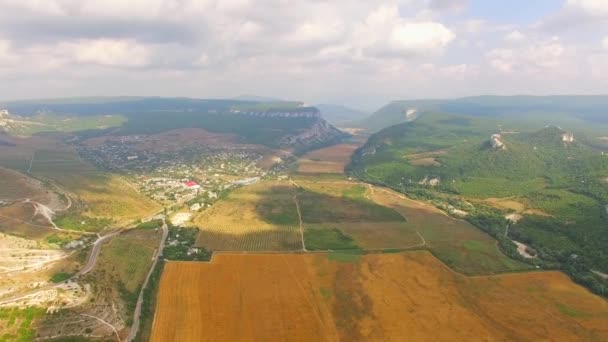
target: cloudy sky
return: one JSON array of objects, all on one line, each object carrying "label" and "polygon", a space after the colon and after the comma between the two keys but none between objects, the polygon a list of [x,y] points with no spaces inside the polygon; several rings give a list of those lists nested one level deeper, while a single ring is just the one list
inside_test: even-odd
[{"label": "cloudy sky", "polygon": [[226,0],[0,0],[0,99],[13,99],[104,95],[149,95],[215,98],[251,94],[301,100],[310,103],[340,103],[371,109],[393,99],[452,97],[485,94],[587,94],[608,93],[608,0]]}]

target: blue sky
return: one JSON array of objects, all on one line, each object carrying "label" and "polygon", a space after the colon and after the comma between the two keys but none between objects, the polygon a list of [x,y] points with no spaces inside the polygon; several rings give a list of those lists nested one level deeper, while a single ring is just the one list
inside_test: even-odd
[{"label": "blue sky", "polygon": [[557,13],[563,5],[563,1],[555,0],[507,0],[503,1],[495,0],[472,0],[466,12],[467,17],[482,18],[497,23],[524,24],[531,24],[553,13]]},{"label": "blue sky", "polygon": [[365,0],[44,0],[0,0],[0,100],[29,98],[107,95],[148,95],[217,98],[251,94],[317,103],[339,103],[372,110],[395,99],[458,97],[483,94],[595,94],[608,92],[608,72],[608,0]]}]

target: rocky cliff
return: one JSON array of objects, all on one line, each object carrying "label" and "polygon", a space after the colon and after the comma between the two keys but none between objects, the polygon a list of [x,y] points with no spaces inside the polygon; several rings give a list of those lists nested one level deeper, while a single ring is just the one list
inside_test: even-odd
[{"label": "rocky cliff", "polygon": [[337,129],[319,116],[320,117],[314,119],[312,125],[296,134],[286,136],[280,141],[280,145],[285,146],[292,147],[298,150],[304,150],[329,144],[347,136],[347,134]]}]

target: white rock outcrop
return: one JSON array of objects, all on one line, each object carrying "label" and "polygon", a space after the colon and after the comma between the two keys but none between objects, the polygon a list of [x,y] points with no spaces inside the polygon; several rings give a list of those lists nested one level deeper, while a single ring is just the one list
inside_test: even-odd
[{"label": "white rock outcrop", "polygon": [[490,145],[491,145],[493,149],[506,149],[506,147],[505,143],[501,140],[502,138],[503,137],[499,134],[493,134],[490,138]]},{"label": "white rock outcrop", "polygon": [[573,143],[575,141],[575,137],[573,133],[564,133],[562,136],[562,141],[566,143]]},{"label": "white rock outcrop", "polygon": [[416,108],[409,108],[411,109],[407,109],[405,112],[406,121],[409,122],[414,121],[418,116],[418,112]]}]

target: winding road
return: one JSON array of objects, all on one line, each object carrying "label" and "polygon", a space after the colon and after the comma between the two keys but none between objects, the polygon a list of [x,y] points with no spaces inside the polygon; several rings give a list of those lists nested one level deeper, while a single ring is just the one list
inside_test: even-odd
[{"label": "winding road", "polygon": [[120,234],[123,230],[119,230],[112,233],[103,236],[99,236],[97,240],[93,244],[92,248],[86,263],[83,267],[76,275],[84,275],[91,271],[95,265],[103,244],[106,240],[110,239],[115,236]]}]

